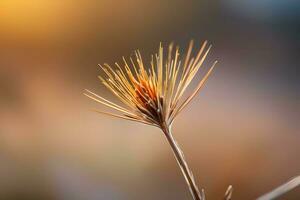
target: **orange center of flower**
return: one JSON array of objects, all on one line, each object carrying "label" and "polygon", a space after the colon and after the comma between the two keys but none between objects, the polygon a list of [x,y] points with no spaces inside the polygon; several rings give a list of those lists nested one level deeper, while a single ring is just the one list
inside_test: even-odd
[{"label": "orange center of flower", "polygon": [[139,103],[137,107],[140,111],[148,116],[154,120],[159,121],[162,119],[161,112],[162,105],[158,104],[162,104],[161,97],[159,97],[159,102],[158,99],[156,91],[156,88],[150,85],[149,82],[142,80],[140,83],[135,85],[136,99]]}]

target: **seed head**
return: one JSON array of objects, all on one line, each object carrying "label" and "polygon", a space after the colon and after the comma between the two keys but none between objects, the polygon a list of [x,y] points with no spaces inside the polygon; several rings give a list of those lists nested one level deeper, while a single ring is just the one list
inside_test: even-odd
[{"label": "seed head", "polygon": [[159,127],[170,126],[175,118],[195,96],[201,88],[212,71],[217,61],[215,62],[191,94],[185,97],[184,93],[191,82],[202,65],[207,55],[210,50],[211,46],[207,47],[207,42],[205,41],[194,58],[192,55],[193,41],[191,41],[184,59],[182,62],[179,53],[179,48],[173,49],[173,44],[169,45],[167,53],[165,53],[161,43],[157,54],[151,56],[151,63],[146,67],[143,62],[142,57],[139,51],[135,51],[135,58],[131,58],[129,63],[123,56],[123,63],[122,67],[116,62],[114,68],[107,64],[99,65],[105,73],[105,77],[99,76],[102,83],[125,105],[122,106],[112,102],[86,89],[85,95],[98,102],[119,112],[119,114],[109,113],[101,111],[97,112],[121,118]]}]

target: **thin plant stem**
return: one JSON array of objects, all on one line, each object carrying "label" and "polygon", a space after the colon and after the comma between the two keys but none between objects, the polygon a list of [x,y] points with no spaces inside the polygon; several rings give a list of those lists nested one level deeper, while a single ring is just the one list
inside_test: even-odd
[{"label": "thin plant stem", "polygon": [[188,165],[184,157],[183,153],[179,147],[173,136],[171,132],[170,127],[166,126],[165,125],[162,129],[166,137],[166,138],[170,145],[174,155],[180,168],[183,175],[189,188],[191,194],[194,200],[204,200],[204,196],[203,199],[196,184],[192,173],[188,166]]},{"label": "thin plant stem", "polygon": [[280,186],[276,188],[272,191],[256,199],[259,200],[270,200],[275,199],[284,194],[290,191],[299,186],[300,186],[300,176],[298,176]]}]

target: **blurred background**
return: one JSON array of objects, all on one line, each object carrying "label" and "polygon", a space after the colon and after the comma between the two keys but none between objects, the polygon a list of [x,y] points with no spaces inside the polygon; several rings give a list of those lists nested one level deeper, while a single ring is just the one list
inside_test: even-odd
[{"label": "blurred background", "polygon": [[[300,49],[300,2],[295,0],[274,1],[266,0],[241,1],[237,0],[218,1],[198,0],[133,0],[123,1],[101,0],[0,0],[0,199],[7,200],[65,200],[141,200],[191,199],[183,178],[170,149],[162,133],[156,128],[104,116],[91,112],[90,108],[107,109],[83,96],[83,90],[87,88],[112,100],[118,102],[100,83],[96,76],[102,73],[97,64],[106,62],[112,64],[116,61],[121,61],[121,56],[130,57],[135,49],[140,49],[145,59],[157,51],[160,40],[165,45],[173,41],[184,49],[192,38],[200,45],[206,38],[214,46],[197,78],[202,76],[215,59],[219,61],[218,66],[199,95],[175,121],[173,131],[185,154],[199,186],[205,189],[208,199],[221,199],[228,185],[232,184],[234,188],[234,199],[254,199],[300,173],[300,103],[299,55]],[[281,199],[300,200],[300,191],[296,189]]]}]

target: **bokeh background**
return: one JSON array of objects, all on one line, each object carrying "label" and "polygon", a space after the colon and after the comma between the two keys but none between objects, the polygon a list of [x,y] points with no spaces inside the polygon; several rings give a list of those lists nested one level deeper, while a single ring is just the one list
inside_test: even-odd
[{"label": "bokeh background", "polygon": [[[0,200],[61,200],[139,200],[191,199],[182,176],[164,137],[158,129],[101,115],[91,112],[90,108],[107,109],[83,96],[83,90],[87,88],[111,99],[117,101],[98,81],[97,75],[101,74],[98,63],[121,61],[121,56],[129,57],[137,47],[147,59],[156,51],[161,40],[165,46],[173,41],[184,49],[192,37],[199,44],[207,39],[214,46],[197,78],[202,76],[215,59],[219,60],[218,66],[202,91],[174,123],[174,134],[184,151],[199,186],[205,188],[208,199],[221,199],[228,185],[234,185],[234,199],[254,199],[300,173],[300,81],[299,77],[300,27],[300,2],[295,0],[210,1],[206,0],[129,0],[125,1],[99,0],[0,0]],[[281,199],[300,199],[300,189],[291,192]]]}]

